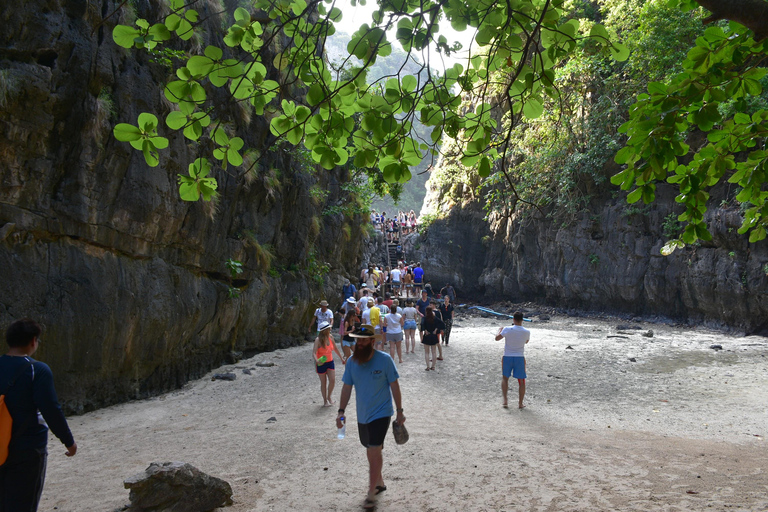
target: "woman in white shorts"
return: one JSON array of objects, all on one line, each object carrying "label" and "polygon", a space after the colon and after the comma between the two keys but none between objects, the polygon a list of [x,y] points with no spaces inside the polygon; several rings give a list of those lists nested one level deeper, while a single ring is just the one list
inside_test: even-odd
[{"label": "woman in white shorts", "polygon": [[417,320],[419,317],[418,310],[413,307],[413,302],[409,299],[406,303],[406,307],[402,312],[404,322],[403,327],[405,338],[405,344],[406,352],[407,354],[410,346],[410,353],[415,353],[415,334],[417,327]]},{"label": "woman in white shorts", "polygon": [[404,317],[397,312],[401,309],[397,307],[400,303],[396,300],[392,302],[392,307],[389,314],[385,315],[386,329],[386,337],[388,342],[389,342],[390,354],[394,361],[395,351],[397,352],[399,363],[403,363],[401,347],[403,338],[403,327]]}]

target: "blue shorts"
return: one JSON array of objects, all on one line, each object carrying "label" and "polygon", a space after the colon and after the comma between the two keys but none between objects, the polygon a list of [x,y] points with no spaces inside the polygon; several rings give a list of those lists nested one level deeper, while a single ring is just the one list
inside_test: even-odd
[{"label": "blue shorts", "polygon": [[317,373],[320,374],[324,374],[329,370],[335,370],[334,360],[330,360],[330,361],[316,367]]},{"label": "blue shorts", "polygon": [[417,328],[417,324],[415,320],[408,320],[404,322],[403,329],[406,330],[416,330]]},{"label": "blue shorts", "polygon": [[357,341],[353,338],[350,338],[350,340],[344,339],[342,341],[342,346],[345,347],[349,347],[351,348],[355,346],[356,342]]},{"label": "blue shorts", "polygon": [[517,379],[526,379],[527,377],[525,370],[525,358],[521,356],[503,356],[502,361],[502,372],[503,376],[508,378],[512,376]]}]

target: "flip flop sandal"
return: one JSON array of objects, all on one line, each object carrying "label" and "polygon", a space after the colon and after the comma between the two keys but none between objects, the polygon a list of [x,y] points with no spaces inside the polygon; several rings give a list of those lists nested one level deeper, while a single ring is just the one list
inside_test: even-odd
[{"label": "flip flop sandal", "polygon": [[371,510],[375,509],[376,505],[376,501],[370,498],[366,498],[363,505],[363,509],[367,510]]},{"label": "flip flop sandal", "polygon": [[376,495],[380,494],[382,492],[386,491],[387,489],[386,485],[382,486],[376,486]]}]

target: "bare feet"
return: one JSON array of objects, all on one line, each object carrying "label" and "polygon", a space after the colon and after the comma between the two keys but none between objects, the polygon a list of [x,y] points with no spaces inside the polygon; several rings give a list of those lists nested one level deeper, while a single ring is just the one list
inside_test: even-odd
[{"label": "bare feet", "polygon": [[328,401],[328,406],[335,405],[336,402],[334,400],[330,399]]},{"label": "bare feet", "polygon": [[508,406],[507,402],[504,402],[502,405],[503,408],[508,408]]},{"label": "bare feet", "polygon": [[525,405],[521,404],[519,404],[519,409],[521,409],[525,408]]},{"label": "bare feet", "polygon": [[333,404],[326,402],[323,405],[323,407],[329,407]]}]

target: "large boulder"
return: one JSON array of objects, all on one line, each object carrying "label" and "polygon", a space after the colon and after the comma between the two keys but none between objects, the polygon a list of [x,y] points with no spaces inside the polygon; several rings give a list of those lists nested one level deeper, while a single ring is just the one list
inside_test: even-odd
[{"label": "large boulder", "polygon": [[125,480],[124,485],[126,489],[130,489],[131,510],[140,511],[171,512],[203,512],[231,504],[232,490],[230,485],[225,481],[202,472],[188,463],[178,462],[167,462],[163,463],[152,463],[145,471]]}]

